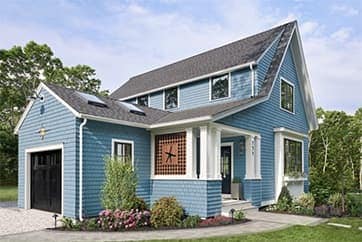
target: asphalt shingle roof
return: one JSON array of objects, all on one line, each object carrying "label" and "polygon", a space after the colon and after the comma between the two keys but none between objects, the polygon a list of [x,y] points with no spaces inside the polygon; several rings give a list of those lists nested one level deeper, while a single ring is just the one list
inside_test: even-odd
[{"label": "asphalt shingle roof", "polygon": [[277,37],[281,33],[290,25],[294,25],[296,22],[291,22],[257,34],[231,43],[202,53],[148,72],[132,77],[123,85],[112,93],[110,97],[117,99],[123,98],[157,88],[165,86],[218,71],[257,60]]},{"label": "asphalt shingle roof", "polygon": [[[117,120],[132,122],[148,125],[165,123],[207,116],[214,116],[231,110],[245,107],[253,104],[269,95],[280,66],[293,32],[296,22],[291,22],[262,33],[201,54],[142,75],[135,77],[126,85],[117,90],[109,97],[104,97],[98,96],[101,100],[107,104],[107,107],[100,107],[88,104],[87,101],[77,94],[76,90],[62,87],[52,84],[45,84],[74,109],[79,113]],[[154,84],[152,83],[163,83],[163,86],[172,81],[181,81],[176,77],[182,75],[182,72],[178,73],[182,68],[185,72],[184,77],[193,73],[193,75],[207,69],[211,72],[220,67],[227,68],[226,65],[236,65],[243,64],[236,62],[243,60],[248,62],[259,56],[271,43],[278,34],[281,34],[277,49],[266,75],[264,82],[260,91],[256,97],[240,100],[218,103],[190,109],[173,112],[169,112],[158,109],[135,105],[145,112],[145,116],[132,113],[120,103],[117,99],[125,95],[123,90],[145,90],[145,86],[152,89]],[[211,67],[204,66],[200,67],[198,62],[202,59],[208,60]],[[227,60],[226,55],[231,54],[231,49],[236,53],[243,58],[237,58],[235,54],[230,57],[233,60]],[[157,76],[162,77],[161,79],[153,80]],[[187,70],[188,67],[194,70]],[[249,50],[247,44],[251,46]],[[254,49],[255,53],[250,52]],[[214,65],[212,59],[216,62]],[[137,87],[139,82],[140,87]],[[127,93],[127,96],[132,94]]]}]

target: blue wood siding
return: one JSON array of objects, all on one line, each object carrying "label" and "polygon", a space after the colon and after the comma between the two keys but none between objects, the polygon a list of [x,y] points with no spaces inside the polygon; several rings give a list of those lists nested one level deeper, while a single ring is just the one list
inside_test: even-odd
[{"label": "blue wood siding", "polygon": [[102,186],[104,181],[104,156],[111,155],[112,139],[130,140],[134,142],[134,163],[138,177],[137,195],[143,198],[148,204],[150,201],[149,191],[150,185],[150,133],[144,129],[105,123],[89,120],[87,124],[84,127],[83,162],[84,171],[83,172],[84,177],[83,200],[84,216],[92,216],[97,215],[102,208],[100,199]]},{"label": "blue wood siding", "polygon": [[[271,94],[270,99],[265,102],[253,107],[220,120],[218,122],[233,126],[242,128],[261,133],[261,173],[262,177],[261,186],[261,200],[266,201],[274,199],[274,135],[273,128],[284,127],[304,134],[308,134],[309,127],[308,126],[303,104],[298,80],[294,63],[292,57],[292,53],[289,48],[276,81]],[[284,77],[295,85],[295,114],[289,113],[280,109],[280,77]],[[305,166],[308,166],[308,157],[306,154],[305,159]],[[305,139],[305,146],[306,148],[309,142]],[[258,203],[262,201],[252,201]]]},{"label": "blue wood siding", "polygon": [[207,217],[215,215],[220,214],[221,208],[221,181],[190,180],[165,180],[153,180],[151,190],[151,201],[152,203],[162,197],[166,197],[173,196],[179,201],[185,210],[187,214],[192,215],[198,215],[202,217]]},{"label": "blue wood siding", "polygon": [[[18,165],[18,206],[22,208],[24,207],[24,176],[25,149],[36,148],[52,145],[64,144],[64,160],[61,162],[64,167],[64,216],[76,217],[77,213],[77,199],[76,199],[78,190],[77,183],[77,151],[76,140],[77,130],[76,119],[70,111],[50,94],[44,89],[40,91],[44,98],[44,102],[36,100],[24,121],[19,131],[18,137],[19,141]],[[47,131],[47,133],[42,141],[38,132],[42,125]]]},{"label": "blue wood siding", "polygon": [[157,92],[150,94],[150,107],[161,109],[163,109],[163,93],[164,92],[161,91]]},{"label": "blue wood siding", "polygon": [[266,75],[277,49],[278,44],[280,39],[280,35],[276,40],[265,53],[264,55],[260,60],[257,67],[256,76],[256,93],[258,93],[261,88],[261,87],[266,76]]}]

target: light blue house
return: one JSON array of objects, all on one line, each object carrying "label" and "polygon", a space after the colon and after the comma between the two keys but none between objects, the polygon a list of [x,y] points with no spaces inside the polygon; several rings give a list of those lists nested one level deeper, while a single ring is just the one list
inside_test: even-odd
[{"label": "light blue house", "polygon": [[250,202],[254,206],[259,207],[275,202],[283,185],[287,185],[294,196],[308,190],[308,133],[317,127],[313,97],[306,67],[297,22],[292,22],[131,78],[108,98],[95,96],[49,84],[41,84],[36,91],[36,97],[30,102],[15,131],[19,137],[19,185],[18,206],[27,209],[34,208],[57,212],[65,216],[80,218],[96,215],[101,210],[100,193],[104,178],[104,156],[109,155],[118,156],[121,162],[126,157],[130,157],[138,175],[138,195],[151,204],[162,196],[174,196],[181,202],[187,213],[207,217],[220,214],[229,202],[233,182],[242,184],[240,203]]}]

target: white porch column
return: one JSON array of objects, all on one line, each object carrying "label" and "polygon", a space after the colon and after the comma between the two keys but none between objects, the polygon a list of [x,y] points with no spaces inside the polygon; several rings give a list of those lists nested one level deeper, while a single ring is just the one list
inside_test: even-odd
[{"label": "white porch column", "polygon": [[186,176],[189,178],[196,178],[196,138],[194,134],[193,128],[187,128],[186,131]]},{"label": "white porch column", "polygon": [[201,126],[200,129],[200,178],[203,179],[207,179],[208,169],[208,126]]},{"label": "white porch column", "polygon": [[255,136],[255,152],[254,156],[255,166],[255,178],[257,179],[261,179],[261,138],[259,136]]},{"label": "white porch column", "polygon": [[214,161],[215,163],[215,171],[214,178],[219,179],[221,179],[221,170],[220,172],[221,166],[221,146],[221,129],[217,128],[215,128],[215,137],[214,135],[215,141],[215,147],[214,145],[215,157],[214,155],[215,159]]},{"label": "white porch column", "polygon": [[260,165],[261,157],[261,139],[259,136],[249,135],[251,136],[246,136],[245,140],[246,160],[246,172],[245,179],[261,179],[261,163]]}]

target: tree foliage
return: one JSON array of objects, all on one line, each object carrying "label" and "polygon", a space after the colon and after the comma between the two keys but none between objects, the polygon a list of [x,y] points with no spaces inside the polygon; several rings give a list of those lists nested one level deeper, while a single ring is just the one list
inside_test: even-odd
[{"label": "tree foliage", "polygon": [[343,198],[348,191],[359,189],[359,177],[361,166],[361,154],[362,120],[361,118],[362,108],[358,109],[355,115],[349,115],[341,111],[326,111],[320,108],[316,111],[319,122],[320,120],[319,129],[311,132],[310,157],[311,168],[310,173],[311,191],[315,197],[317,203],[325,203],[331,193],[341,193]]},{"label": "tree foliage", "polygon": [[108,91],[100,91],[100,87],[101,81],[95,77],[95,70],[88,66],[84,65],[78,65],[70,67],[64,66],[62,62],[59,58],[55,57],[50,47],[44,44],[43,45],[30,41],[25,47],[17,46],[7,50],[3,49],[0,50],[0,134],[1,138],[0,149],[0,184],[7,183],[13,183],[14,177],[16,181],[17,153],[17,138],[12,134],[15,127],[28,102],[34,91],[40,82],[52,83],[82,91],[107,95]]}]

